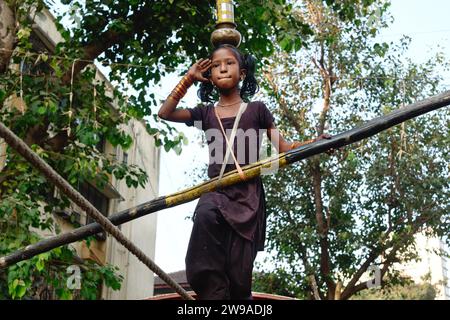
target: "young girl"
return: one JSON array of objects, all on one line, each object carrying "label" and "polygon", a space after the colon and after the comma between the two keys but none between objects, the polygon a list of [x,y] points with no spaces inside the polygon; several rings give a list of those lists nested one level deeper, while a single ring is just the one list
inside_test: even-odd
[{"label": "young girl", "polygon": [[[210,162],[207,175],[212,178],[234,169],[240,170],[240,166],[252,163],[249,153],[259,155],[260,139],[260,132],[263,128],[279,153],[281,153],[322,138],[330,138],[324,134],[318,138],[303,142],[286,142],[274,125],[274,117],[263,102],[255,101],[243,105],[243,101],[255,94],[258,88],[254,74],[255,66],[254,58],[249,55],[242,55],[235,47],[228,45],[221,45],[213,51],[209,59],[201,59],[192,66],[161,107],[158,114],[160,118],[170,121],[182,122],[191,127],[196,121],[206,133],[220,130],[221,136],[215,142],[207,138],[210,149]],[[257,251],[263,250],[264,246],[266,222],[264,188],[260,177],[247,180],[244,174],[240,171],[243,182],[207,193],[200,197],[194,213],[194,223],[186,257],[186,269],[187,279],[199,299],[251,299],[252,270]],[[198,94],[202,101],[210,104],[187,109],[176,109],[178,102],[195,81],[202,81]],[[237,128],[244,131],[254,130],[257,136],[256,143],[251,144],[248,138],[244,140],[244,147],[238,148],[234,140],[224,136],[226,130],[231,131],[237,119]],[[219,150],[226,154],[227,147],[233,150],[231,163],[223,160],[226,164],[222,170],[223,163],[211,160],[214,155],[211,149],[213,144],[222,146]],[[211,96],[216,89],[220,96],[215,107]]]}]

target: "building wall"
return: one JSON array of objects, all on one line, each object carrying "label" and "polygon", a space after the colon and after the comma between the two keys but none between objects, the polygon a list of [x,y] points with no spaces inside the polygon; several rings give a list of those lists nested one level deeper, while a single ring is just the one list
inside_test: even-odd
[{"label": "building wall", "polygon": [[[438,300],[450,300],[450,283],[449,278],[450,260],[444,256],[437,255],[440,251],[450,255],[450,249],[438,238],[428,238],[422,234],[418,234],[416,237],[416,245],[420,259],[419,261],[411,262],[407,264],[400,265],[398,268],[400,270],[406,275],[410,276],[416,283],[423,283],[424,281],[428,281],[436,286],[438,290],[436,298]],[[428,280],[424,280],[428,274],[432,277]]]},{"label": "building wall", "polygon": [[441,258],[442,264],[443,281],[443,285],[442,292],[445,300],[450,300],[450,247],[441,241],[440,243],[440,247],[442,251],[446,253],[446,255]]},{"label": "building wall", "polygon": [[[131,189],[127,187],[125,181],[114,181],[114,186],[126,200],[120,202],[116,201],[112,208],[116,212],[133,207],[158,197],[159,171],[159,149],[155,147],[153,138],[148,135],[144,126],[141,122],[136,121],[132,121],[129,127],[124,129],[133,137],[134,142],[131,148],[126,151],[129,164],[134,164],[138,165],[146,171],[149,177],[149,180],[144,188]],[[108,256],[107,260],[111,263],[119,267],[125,279],[120,291],[105,290],[103,295],[105,299],[141,299],[153,295],[153,273],[141,262],[136,257],[130,253],[112,237],[108,237]],[[122,225],[121,229],[127,238],[131,240],[153,260],[155,256],[156,226],[157,215],[154,213]],[[118,150],[118,160],[123,162],[124,156],[124,150]]]},{"label": "building wall", "polygon": [[[113,291],[104,287],[102,291],[102,299],[139,299],[148,297],[153,295],[153,274],[144,264],[139,261],[123,247],[117,243],[115,239],[108,235],[106,241],[94,241],[88,249],[84,241],[72,244],[81,258],[94,260],[102,264],[108,263],[118,266],[124,278],[120,291]],[[160,149],[155,146],[153,137],[148,134],[143,123],[139,121],[133,120],[122,128],[134,138],[134,143],[126,152],[128,156],[128,164],[134,164],[140,166],[149,175],[149,180],[144,188],[129,188],[124,181],[118,181],[112,176],[110,182],[120,194],[123,199],[110,199],[108,215],[130,208],[158,197]],[[126,224],[120,227],[125,236],[132,241],[151,258],[154,259],[155,255],[156,227],[156,212]],[[47,9],[37,15],[32,29],[48,50],[52,52],[56,44],[63,41],[55,26],[54,18]],[[124,161],[124,151],[107,143],[105,143],[105,153],[116,157],[117,161]],[[74,229],[71,223],[59,217],[55,217],[63,233]],[[108,87],[113,88],[102,73],[98,69],[96,75],[97,80],[106,81]],[[82,213],[81,217],[82,223],[86,220]],[[47,237],[52,234],[42,234]]]}]

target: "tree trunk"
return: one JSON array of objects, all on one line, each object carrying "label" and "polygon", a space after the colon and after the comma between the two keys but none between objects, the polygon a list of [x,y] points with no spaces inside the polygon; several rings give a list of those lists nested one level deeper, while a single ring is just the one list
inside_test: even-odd
[{"label": "tree trunk", "polygon": [[334,299],[335,288],[335,284],[331,276],[328,237],[327,239],[328,229],[326,219],[324,219],[324,214],[322,198],[321,191],[321,179],[320,164],[317,160],[313,160],[312,164],[313,166],[312,172],[315,207],[315,211],[317,226],[317,231],[319,235],[319,240],[321,251],[320,269],[322,277],[324,278],[327,286],[327,295],[329,300]]},{"label": "tree trunk", "polygon": [[[15,20],[13,11],[12,11],[4,0],[0,0],[0,75],[4,73],[7,69],[11,57],[14,44],[15,24]],[[0,173],[3,169],[5,164],[6,158],[6,143],[0,138]]]},{"label": "tree trunk", "polygon": [[15,19],[13,11],[9,7],[5,0],[0,0],[0,74],[4,73],[7,69],[12,53],[14,47],[15,39]]},{"label": "tree trunk", "polygon": [[[315,207],[315,212],[321,252],[320,268],[321,274],[324,279],[327,286],[327,298],[332,301],[335,297],[336,285],[332,278],[331,272],[329,251],[328,234],[328,228],[327,219],[325,219],[322,196],[322,176],[320,167],[320,163],[317,158],[313,158],[312,162],[312,174],[314,195]],[[328,69],[324,64],[325,51],[322,43],[321,50],[321,55],[319,63],[313,61],[319,70],[323,80],[323,107],[319,119],[319,123],[317,129],[317,135],[319,136],[324,133],[326,120],[330,105],[332,90],[332,86],[329,74],[332,69],[332,62],[330,59]]]}]

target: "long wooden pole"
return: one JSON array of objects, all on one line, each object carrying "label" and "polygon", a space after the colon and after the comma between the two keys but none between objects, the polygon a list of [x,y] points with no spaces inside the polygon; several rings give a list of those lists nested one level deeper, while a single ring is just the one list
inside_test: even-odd
[{"label": "long wooden pole", "polygon": [[[391,113],[371,120],[360,126],[332,137],[328,140],[320,140],[279,155],[275,157],[266,159],[243,167],[245,174],[249,179],[257,177],[263,172],[272,168],[281,168],[298,161],[324,152],[330,149],[337,149],[369,137],[400,123],[442,107],[450,105],[450,90],[440,94],[398,109]],[[122,211],[109,217],[112,224],[119,225],[160,210],[176,206],[199,198],[202,194],[216,190],[221,187],[233,185],[241,181],[238,172],[234,169],[223,176],[219,185],[216,177],[198,185],[167,196],[160,197],[127,210]],[[52,237],[43,240],[0,258],[0,269],[63,245],[78,241],[102,231],[102,227],[97,223],[92,223],[66,233]]]}]

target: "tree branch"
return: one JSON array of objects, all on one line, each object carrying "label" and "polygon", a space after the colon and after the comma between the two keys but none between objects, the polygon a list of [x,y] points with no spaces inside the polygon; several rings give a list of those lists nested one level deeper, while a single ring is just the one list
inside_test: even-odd
[{"label": "tree branch", "polygon": [[[128,30],[121,32],[112,29],[108,29],[83,47],[84,54],[81,61],[77,60],[74,66],[74,76],[78,74],[82,69],[90,63],[89,61],[95,60],[99,56],[108,49],[117,44],[132,37],[134,34],[142,32],[150,26],[153,19],[152,11],[149,6],[144,6],[138,11],[132,14],[128,19],[131,23],[131,25]],[[72,71],[70,68],[63,77],[63,83],[70,83],[72,76]]]},{"label": "tree branch", "polygon": [[320,269],[321,273],[324,278],[327,285],[328,297],[329,299],[333,299],[336,285],[331,276],[331,272],[329,252],[328,235],[327,221],[324,218],[323,202],[321,192],[321,179],[320,165],[316,158],[315,160],[312,161],[312,174],[314,195],[315,209],[315,213],[317,225],[317,231],[319,236],[319,240],[321,251],[321,258]]},{"label": "tree branch", "polygon": [[[402,239],[394,244],[394,240],[392,240],[377,251],[372,251],[371,255],[375,255],[371,261],[367,264],[372,257],[369,257],[362,267],[358,271],[359,276],[357,278],[354,276],[352,280],[356,279],[352,285],[349,283],[344,291],[342,295],[342,299],[347,299],[351,296],[358,292],[367,288],[367,283],[365,282],[354,285],[359,279],[363,273],[367,271],[367,269],[370,265],[376,258],[381,251],[388,249],[392,247],[388,255],[383,263],[383,268],[381,271],[380,276],[381,282],[384,276],[388,269],[392,264],[395,259],[397,251],[410,240],[429,219],[433,216],[429,213],[427,216],[423,215],[418,217],[412,225],[414,227],[408,232],[399,238]],[[427,208],[424,208],[423,211],[427,211]]]},{"label": "tree branch", "polygon": [[[300,238],[298,233],[297,233],[292,234],[296,237],[299,244],[299,249],[302,261],[304,265],[306,274],[309,275],[309,281],[311,290],[313,294],[315,300],[322,300],[324,297],[318,286],[317,281],[316,275],[309,263],[307,258],[307,254],[306,247],[302,245],[302,241]],[[289,212],[286,212],[288,220],[291,226],[292,225],[297,225],[298,223],[297,221],[293,219]]]},{"label": "tree branch", "polygon": [[303,132],[297,120],[298,120],[289,110],[287,103],[283,96],[278,93],[279,90],[277,85],[274,80],[270,72],[264,72],[264,75],[270,85],[271,86],[276,98],[283,112],[283,115],[287,118],[289,122],[296,130],[298,134],[302,134]]}]

